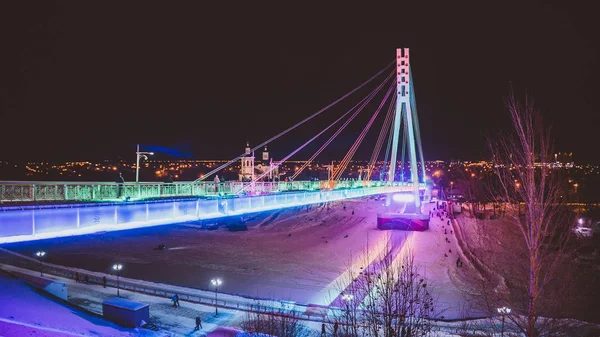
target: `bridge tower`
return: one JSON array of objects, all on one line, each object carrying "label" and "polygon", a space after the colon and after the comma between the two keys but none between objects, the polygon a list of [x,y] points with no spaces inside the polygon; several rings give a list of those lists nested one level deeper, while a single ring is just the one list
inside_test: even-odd
[{"label": "bridge tower", "polygon": [[[416,104],[415,97],[412,86],[412,79],[410,65],[410,59],[409,48],[398,48],[396,54],[397,97],[393,128],[393,133],[390,168],[388,180],[390,182],[395,180],[397,161],[398,146],[400,142],[400,135],[403,125],[406,136],[408,151],[408,159],[410,162],[410,179],[413,187],[412,191],[417,209],[420,209],[419,178],[419,164],[417,160],[417,149],[421,162],[422,181],[424,182],[425,176],[425,169],[418,122],[416,111]],[[403,164],[406,158],[401,158]]]}]

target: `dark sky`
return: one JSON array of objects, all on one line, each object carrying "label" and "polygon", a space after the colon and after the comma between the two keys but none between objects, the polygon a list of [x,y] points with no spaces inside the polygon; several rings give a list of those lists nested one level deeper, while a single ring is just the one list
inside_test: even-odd
[{"label": "dark sky", "polygon": [[[134,160],[135,143],[190,152],[197,158],[230,158],[242,153],[245,139],[257,144],[316,111],[361,83],[394,59],[396,47],[410,47],[413,76],[426,159],[479,159],[485,154],[485,138],[508,125],[502,99],[509,93],[511,83],[517,92],[531,94],[553,129],[557,150],[573,152],[576,162],[598,162],[597,131],[600,126],[600,94],[598,55],[600,26],[596,9],[582,1],[542,1],[466,1],[414,2],[403,7],[378,4],[353,8],[349,3],[307,6],[300,2],[281,2],[272,6],[259,6],[257,2],[218,2],[223,6],[207,5],[208,1],[173,2],[125,1],[2,1],[0,11],[0,159],[89,159],[121,157]],[[369,88],[353,96],[349,101],[289,136],[271,145],[272,152],[280,159],[364,96]],[[343,135],[321,159],[341,159],[360,129],[358,124]],[[372,131],[356,157],[369,159],[377,132]],[[305,159],[312,154],[306,150],[294,158]],[[364,124],[368,116],[357,121]]]}]

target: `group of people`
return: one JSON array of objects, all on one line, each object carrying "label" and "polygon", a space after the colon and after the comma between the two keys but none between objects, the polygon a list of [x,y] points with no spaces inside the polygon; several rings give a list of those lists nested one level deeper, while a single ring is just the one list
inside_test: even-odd
[{"label": "group of people", "polygon": [[[89,276],[87,275],[83,276],[83,278],[81,277],[80,276],[78,272],[76,272],[75,275],[75,279],[77,283],[83,283],[88,284],[89,282]],[[102,283],[104,288],[106,288],[107,284],[107,280],[106,276],[103,276],[102,279]]]},{"label": "group of people", "polygon": [[82,279],[79,274],[80,273],[75,273],[75,279],[77,283],[84,283],[88,284],[89,282],[89,276],[87,275],[85,275]]},{"label": "group of people", "polygon": [[[446,235],[445,242],[450,243],[448,236],[448,229],[451,235],[455,234],[451,226],[452,224],[451,220],[453,217],[448,210],[449,206],[447,203],[444,202],[440,205],[438,202],[436,205],[430,212],[430,217],[437,216],[443,223],[445,215],[447,217],[446,226],[442,225],[442,229],[444,230],[444,235]],[[461,267],[464,265],[459,255],[456,261],[456,266]],[[453,253],[450,248],[447,253],[444,253],[444,257],[449,257],[448,253]]]}]

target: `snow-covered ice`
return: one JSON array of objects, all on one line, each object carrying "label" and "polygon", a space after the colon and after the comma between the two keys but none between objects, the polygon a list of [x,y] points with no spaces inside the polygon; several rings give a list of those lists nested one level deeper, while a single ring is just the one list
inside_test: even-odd
[{"label": "snow-covered ice", "polygon": [[[454,277],[457,246],[453,238],[447,243],[441,227],[447,220],[432,219],[430,231],[415,232],[381,231],[376,228],[376,215],[382,204],[374,198],[344,200],[333,204],[258,213],[241,219],[228,219],[227,224],[221,221],[179,224],[156,227],[3,245],[3,247],[31,256],[38,248],[47,251],[47,262],[108,273],[114,261],[124,264],[123,277],[211,290],[210,279],[218,277],[224,281],[219,291],[248,296],[289,300],[305,304],[329,305],[341,292],[339,284],[345,270],[353,263],[364,260],[361,255],[368,245],[371,252],[383,249],[391,239],[414,250],[416,258],[438,290],[441,304],[447,309],[444,315],[447,319],[460,317],[464,303],[458,278]],[[248,231],[229,231],[226,226],[243,220],[248,227]],[[156,249],[161,242],[167,246],[166,252]],[[450,257],[444,257],[445,251]]]}]

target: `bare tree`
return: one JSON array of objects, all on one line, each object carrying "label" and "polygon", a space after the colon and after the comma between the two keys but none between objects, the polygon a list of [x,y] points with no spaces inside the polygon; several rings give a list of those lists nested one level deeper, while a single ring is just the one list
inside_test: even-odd
[{"label": "bare tree", "polygon": [[411,249],[399,251],[389,244],[372,260],[368,258],[369,254],[365,254],[367,267],[360,272],[351,272],[347,274],[348,279],[340,289],[344,300],[337,303],[341,308],[334,317],[333,321],[343,323],[336,336],[370,336],[374,337],[411,336],[429,336],[432,331],[432,321],[438,314],[432,288],[420,267],[416,264]]},{"label": "bare tree", "polygon": [[270,336],[287,337],[301,337],[310,336],[311,332],[307,327],[303,325],[298,317],[291,313],[287,314],[278,315],[270,313],[248,312],[240,325],[245,332],[252,333],[265,334]]},{"label": "bare tree", "polygon": [[502,135],[492,143],[491,148],[494,160],[494,169],[497,180],[491,189],[496,200],[507,205],[506,214],[508,221],[503,222],[519,239],[517,244],[502,242],[504,257],[510,257],[504,266],[507,272],[503,275],[508,291],[488,288],[485,298],[490,310],[510,304],[514,312],[507,317],[515,327],[528,337],[536,337],[552,333],[549,319],[540,319],[540,316],[552,315],[551,307],[560,307],[560,292],[550,286],[564,257],[570,233],[563,205],[564,183],[559,174],[552,171],[550,166],[552,151],[552,145],[548,128],[544,126],[541,116],[534,108],[531,99],[525,98],[521,104],[512,93],[505,103],[515,131],[511,134]]}]

